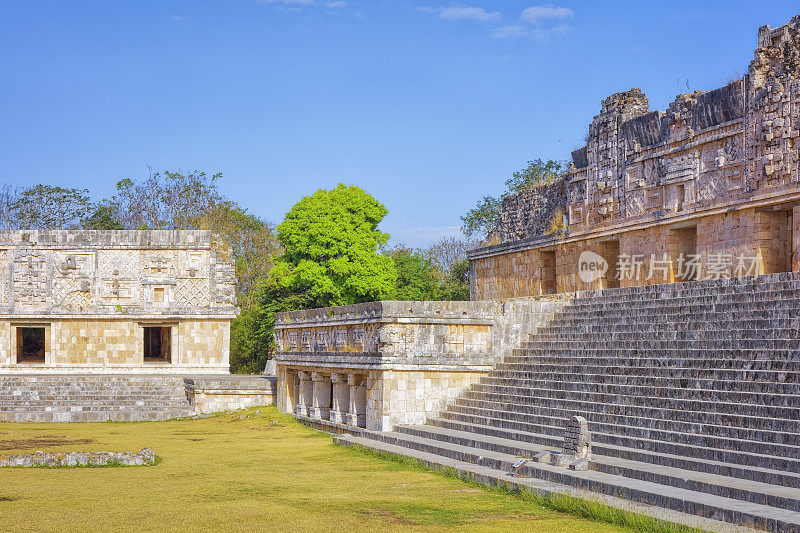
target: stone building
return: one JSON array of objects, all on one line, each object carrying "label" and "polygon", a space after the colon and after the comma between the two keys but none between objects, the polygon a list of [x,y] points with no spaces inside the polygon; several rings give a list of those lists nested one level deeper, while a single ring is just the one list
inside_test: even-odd
[{"label": "stone building", "polygon": [[281,410],[308,419],[333,422],[327,428],[339,425],[387,431],[400,424],[424,423],[427,418],[435,415],[481,377],[540,325],[544,324],[564,305],[557,297],[549,300],[506,302],[416,302],[384,301],[279,314],[276,321],[277,365],[277,404]]},{"label": "stone building", "polygon": [[[591,122],[586,145],[573,152],[569,172],[557,182],[505,197],[494,244],[471,252],[471,295],[477,300],[559,293],[578,290],[633,286],[718,277],[753,275],[798,270],[798,230],[800,226],[800,187],[798,167],[800,140],[800,17],[776,29],[765,26],[759,29],[755,56],[745,76],[722,88],[679,95],[666,111],[650,111],[647,97],[637,88],[603,99],[601,111]],[[597,253],[609,267],[594,275],[582,276],[580,270],[594,267],[584,252]]]},{"label": "stone building", "polygon": [[590,498],[640,513],[710,531],[730,531],[734,524],[769,531],[800,531],[800,277],[800,173],[800,19],[799,15],[781,28],[761,27],[755,56],[745,77],[715,91],[679,95],[665,112],[649,110],[647,98],[637,89],[607,97],[591,125],[586,146],[574,151],[571,169],[559,180],[505,198],[493,244],[471,252],[471,302],[380,302],[279,314],[276,320],[278,407],[315,427],[338,434],[337,442],[405,456],[483,483]]},{"label": "stone building", "polygon": [[0,373],[158,373],[189,374],[202,373],[227,374],[229,370],[230,321],[236,316],[233,266],[212,245],[210,231],[73,231],[0,231],[0,276],[7,281],[0,283]]}]

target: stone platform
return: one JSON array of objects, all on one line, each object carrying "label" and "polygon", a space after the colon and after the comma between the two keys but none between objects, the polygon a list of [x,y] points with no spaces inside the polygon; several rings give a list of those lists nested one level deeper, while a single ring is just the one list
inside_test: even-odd
[{"label": "stone platform", "polygon": [[517,458],[563,449],[567,420],[576,415],[586,418],[592,441],[591,470],[580,472],[530,460],[519,473],[566,491],[575,490],[657,507],[685,516],[689,515],[771,531],[800,531],[800,272],[743,278],[577,293],[574,300],[440,414],[429,418],[426,424],[400,425],[390,432],[366,431],[336,437],[343,442],[411,456],[493,480],[516,479],[505,476]]},{"label": "stone platform", "polygon": [[130,374],[73,374],[61,375],[49,374],[26,374],[0,375],[0,421],[23,422],[93,422],[116,421],[158,421],[198,414],[274,403],[275,378],[260,376],[221,375],[185,376]]}]

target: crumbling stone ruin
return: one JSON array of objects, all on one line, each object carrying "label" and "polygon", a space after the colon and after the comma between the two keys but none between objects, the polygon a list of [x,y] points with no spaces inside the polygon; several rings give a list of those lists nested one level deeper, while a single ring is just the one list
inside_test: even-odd
[{"label": "crumbling stone ruin", "polygon": [[155,451],[144,447],[137,452],[48,452],[38,451],[32,454],[0,455],[0,467],[51,467],[102,466],[142,466],[155,464]]},{"label": "crumbling stone ruin", "polygon": [[[573,152],[569,171],[553,184],[513,194],[504,199],[499,223],[493,238],[500,243],[478,249],[471,254],[471,289],[474,300],[536,295],[579,290],[632,286],[680,281],[798,270],[798,231],[800,223],[798,160],[800,127],[800,17],[796,17],[776,30],[766,26],[759,29],[757,47],[746,76],[719,89],[678,95],[665,111],[650,111],[647,98],[639,88],[615,94],[602,101],[601,112],[591,121],[586,145]],[[580,276],[580,254],[587,250],[598,254],[611,266],[604,275],[587,281]],[[552,218],[563,216],[566,232],[547,234]],[[679,264],[681,256],[698,256],[691,270]],[[626,260],[639,255],[633,266],[642,270],[642,275],[627,270]],[[752,264],[737,269],[737,259],[753,257]],[[719,253],[726,257],[723,273],[718,266]]]},{"label": "crumbling stone ruin", "polygon": [[310,425],[337,434],[336,442],[407,456],[481,482],[537,492],[568,493],[704,530],[727,531],[739,526],[777,532],[800,531],[800,340],[797,333],[800,310],[798,140],[800,133],[800,15],[781,28],[761,27],[754,61],[744,78],[714,91],[681,95],[664,111],[650,111],[646,97],[637,89],[607,97],[591,126],[587,145],[573,153],[573,164],[562,180],[505,198],[495,244],[471,252],[471,302],[381,302],[278,314],[277,327],[278,408]]},{"label": "crumbling stone ruin", "polygon": [[0,339],[0,374],[47,372],[228,373],[230,322],[236,315],[233,265],[212,247],[209,231],[136,231],[50,230],[46,231],[0,231],[0,274],[8,280],[0,286]]}]

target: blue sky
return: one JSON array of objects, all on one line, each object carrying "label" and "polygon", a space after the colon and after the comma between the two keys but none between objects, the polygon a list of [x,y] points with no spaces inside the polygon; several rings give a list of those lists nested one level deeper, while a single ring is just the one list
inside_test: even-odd
[{"label": "blue sky", "polygon": [[396,241],[419,247],[458,230],[461,215],[485,194],[500,194],[505,179],[533,157],[564,159],[581,144],[587,126],[600,107],[600,100],[614,92],[640,86],[650,98],[651,109],[664,109],[679,91],[714,89],[747,69],[761,24],[781,25],[800,12],[798,2],[599,2],[471,1],[462,3],[377,0],[75,1],[0,0],[0,181],[26,186],[42,182],[89,189],[96,199],[113,193],[118,178],[146,176],[148,168],[223,171],[222,191],[259,216],[280,222],[288,209],[303,196],[341,182],[362,186],[391,211],[381,226]]}]

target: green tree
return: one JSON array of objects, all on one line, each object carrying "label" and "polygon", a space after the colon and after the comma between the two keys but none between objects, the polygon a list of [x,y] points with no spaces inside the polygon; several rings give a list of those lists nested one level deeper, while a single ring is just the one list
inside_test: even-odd
[{"label": "green tree", "polygon": [[498,198],[486,196],[480,201],[462,217],[462,231],[468,237],[481,235],[486,237],[496,229],[503,198],[516,192],[545,184],[551,183],[560,177],[566,169],[566,163],[550,160],[545,162],[541,158],[534,161],[528,161],[527,167],[512,174],[512,177],[505,181],[506,191]]},{"label": "green tree", "polygon": [[397,274],[397,279],[394,293],[391,297],[398,300],[441,300],[442,292],[440,282],[440,275],[433,261],[422,256],[419,252],[409,248],[401,246],[385,252],[393,260]]},{"label": "green tree", "polygon": [[469,259],[465,259],[453,264],[449,272],[442,283],[442,299],[451,301],[470,300],[469,283]]},{"label": "green tree", "polygon": [[15,226],[21,229],[72,229],[80,227],[92,208],[91,200],[86,189],[65,188],[48,185],[41,184],[22,190],[10,206]]},{"label": "green tree", "polygon": [[121,219],[117,205],[106,200],[95,205],[91,214],[88,218],[83,221],[83,225],[84,229],[101,230],[120,230],[125,229]]},{"label": "green tree", "polygon": [[320,190],[310,196],[304,198],[291,209],[277,229],[284,253],[276,262],[271,274],[280,289],[293,293],[306,293],[308,303],[316,307],[351,304],[382,299],[391,295],[397,275],[393,262],[389,257],[376,253],[388,240],[389,235],[378,230],[377,226],[389,211],[370,195],[358,187],[341,185],[331,190]]}]

